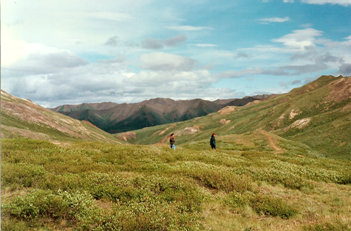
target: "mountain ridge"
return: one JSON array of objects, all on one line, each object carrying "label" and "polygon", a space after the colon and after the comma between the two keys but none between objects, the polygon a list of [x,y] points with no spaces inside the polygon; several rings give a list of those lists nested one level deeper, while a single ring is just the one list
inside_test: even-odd
[{"label": "mountain ridge", "polygon": [[156,98],[143,101],[139,103],[133,103],[129,104],[125,103],[119,104],[110,102],[98,103],[87,103],[75,105],[64,105],[53,108],[51,110],[64,114],[76,119],[88,121],[100,128],[108,132],[113,133],[131,130],[173,122],[182,121],[209,114],[229,105],[241,106],[256,100],[263,100],[273,96],[274,95],[257,95],[255,96],[245,97],[241,99],[230,99],[210,101],[201,99],[183,100],[175,100],[168,98]]}]

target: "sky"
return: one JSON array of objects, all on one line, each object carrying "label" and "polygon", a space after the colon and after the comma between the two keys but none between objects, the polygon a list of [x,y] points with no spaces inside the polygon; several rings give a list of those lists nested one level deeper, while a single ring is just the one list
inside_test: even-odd
[{"label": "sky", "polygon": [[13,95],[31,100],[45,107],[54,107],[58,105],[103,102],[132,103],[158,97],[177,99],[188,99],[201,98],[209,100],[241,97],[260,94],[284,93],[301,86],[323,75],[351,75],[351,0],[223,0],[219,1],[203,0],[180,0],[174,1],[160,0],[27,0],[1,0],[1,88]]}]

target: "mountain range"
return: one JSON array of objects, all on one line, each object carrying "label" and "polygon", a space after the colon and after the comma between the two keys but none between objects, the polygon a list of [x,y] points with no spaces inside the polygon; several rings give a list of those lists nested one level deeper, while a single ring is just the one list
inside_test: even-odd
[{"label": "mountain range", "polygon": [[76,119],[88,121],[105,131],[112,133],[127,131],[173,122],[182,121],[209,114],[227,106],[243,106],[250,102],[257,100],[262,100],[271,97],[271,95],[258,95],[237,99],[230,99],[211,101],[201,99],[185,100],[180,100],[176,101],[168,98],[158,98],[147,100],[139,103],[125,104],[119,104],[110,102],[102,103],[87,103],[76,105],[63,105],[52,109],[52,110],[69,116]]}]

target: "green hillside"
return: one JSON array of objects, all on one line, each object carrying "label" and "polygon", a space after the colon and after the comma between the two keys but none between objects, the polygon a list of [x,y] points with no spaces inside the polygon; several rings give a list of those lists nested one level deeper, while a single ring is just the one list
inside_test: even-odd
[{"label": "green hillside", "polygon": [[[287,140],[297,141],[307,145],[321,154],[330,157],[351,159],[351,77],[345,77],[321,76],[323,77],[300,88],[292,90],[291,92],[255,104],[251,104],[243,107],[226,108],[217,113],[213,113],[206,116],[193,119],[188,121],[142,129],[135,131],[135,139],[129,139],[130,143],[150,144],[159,142],[164,143],[168,141],[167,136],[172,132],[176,133],[177,144],[190,144],[199,142],[208,143],[209,137],[212,132],[217,133],[217,138],[221,143],[225,141],[220,138],[233,134],[244,134],[256,132],[261,129],[267,131]],[[123,133],[116,136],[123,138]],[[278,146],[283,144],[278,141]],[[286,151],[282,146],[282,151]]]}]

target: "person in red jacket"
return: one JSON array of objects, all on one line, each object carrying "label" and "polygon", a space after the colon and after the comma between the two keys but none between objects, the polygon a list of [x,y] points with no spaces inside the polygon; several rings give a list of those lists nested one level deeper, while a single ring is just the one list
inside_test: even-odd
[{"label": "person in red jacket", "polygon": [[170,148],[175,150],[175,139],[174,134],[173,132],[170,136]]}]

